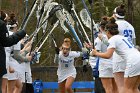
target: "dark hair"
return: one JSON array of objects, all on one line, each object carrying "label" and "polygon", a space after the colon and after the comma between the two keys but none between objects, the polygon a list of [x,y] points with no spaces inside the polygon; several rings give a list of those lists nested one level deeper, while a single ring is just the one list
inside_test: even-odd
[{"label": "dark hair", "polygon": [[4,20],[6,17],[6,13],[5,12],[1,10],[0,13],[0,19],[4,21],[6,20]]},{"label": "dark hair", "polygon": [[[8,25],[12,25],[11,26],[15,24],[18,26],[18,23],[16,17],[14,13],[12,13],[8,16],[10,17],[8,21]],[[11,31],[14,27],[10,27]]]},{"label": "dark hair", "polygon": [[105,27],[106,30],[110,32],[111,35],[115,35],[119,34],[118,27],[118,26],[115,22],[116,20],[112,17],[111,17],[108,22],[106,26]]},{"label": "dark hair", "polygon": [[116,8],[116,13],[121,16],[125,16],[126,10],[125,11],[125,6],[126,5],[122,4]]},{"label": "dark hair", "polygon": [[109,17],[105,16],[104,15],[101,19],[101,21],[99,25],[104,31],[105,27],[105,26],[108,22]]},{"label": "dark hair", "polygon": [[9,16],[8,25],[10,25],[17,24],[17,20],[15,14],[13,13],[12,12]]}]

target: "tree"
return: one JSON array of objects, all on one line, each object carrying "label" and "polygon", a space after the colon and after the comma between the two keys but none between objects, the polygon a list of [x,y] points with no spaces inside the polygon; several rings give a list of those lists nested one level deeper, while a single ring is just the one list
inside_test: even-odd
[{"label": "tree", "polygon": [[128,20],[132,25],[133,23],[133,18],[134,14],[133,9],[133,0],[129,0],[127,1],[128,9]]}]

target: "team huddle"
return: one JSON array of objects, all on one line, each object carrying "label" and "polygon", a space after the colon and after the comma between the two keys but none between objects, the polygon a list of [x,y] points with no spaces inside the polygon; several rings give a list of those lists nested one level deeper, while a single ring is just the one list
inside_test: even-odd
[{"label": "team huddle", "polygon": [[[74,64],[74,58],[81,57],[85,56],[83,55],[89,56],[83,59],[89,59],[89,63],[91,66],[91,68],[94,68],[98,63],[99,77],[101,80],[106,93],[140,93],[139,89],[138,88],[140,84],[140,53],[138,49],[136,47],[136,39],[134,27],[128,22],[124,20],[125,16],[125,7],[122,3],[121,5],[115,8],[113,12],[113,16],[111,17],[104,16],[99,23],[99,31],[98,35],[94,40],[94,44],[89,44],[89,42],[85,42],[84,45],[84,49],[83,47],[81,51],[72,51],[71,46],[71,42],[70,38],[65,38],[60,48],[59,47],[55,47],[55,53],[56,51],[54,62],[56,64],[58,64],[58,70],[57,70],[59,89],[60,87],[60,93],[73,93],[73,91],[71,87],[76,77],[77,73]],[[11,47],[5,45],[6,61],[6,65],[7,75],[5,72],[2,78],[2,88],[1,86],[2,93],[34,93],[33,90],[32,81],[31,66],[30,68],[31,63],[38,63],[35,61],[39,61],[38,57],[34,58],[35,55],[36,57],[36,50],[30,53],[32,44],[33,41],[31,40],[27,42],[26,43],[24,39],[29,35],[24,35],[17,41],[15,42],[18,44],[11,44]],[[12,35],[16,33],[17,31],[18,26],[18,22],[15,17],[13,13],[8,16],[7,14],[2,11],[1,12],[1,20],[4,21],[7,26],[7,31],[8,29],[7,35]],[[26,83],[26,88],[27,88],[28,85],[28,89],[23,88]],[[94,45],[94,50],[93,48]],[[37,54],[38,56],[38,51]]]}]

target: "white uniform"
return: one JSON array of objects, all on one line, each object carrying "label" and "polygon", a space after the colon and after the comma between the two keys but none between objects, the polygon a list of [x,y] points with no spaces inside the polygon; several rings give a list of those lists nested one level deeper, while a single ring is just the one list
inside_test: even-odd
[{"label": "white uniform", "polygon": [[76,70],[74,66],[74,58],[79,57],[80,56],[80,52],[72,51],[70,51],[68,56],[67,57],[63,56],[62,51],[60,51],[59,57],[59,61],[57,73],[58,77],[58,83],[60,83],[64,81],[66,79],[71,76],[74,78],[75,78],[77,73],[76,74]]},{"label": "white uniform", "polygon": [[[6,72],[8,72],[7,75],[8,73],[7,77],[8,75],[8,80],[15,80],[19,78],[18,69],[21,69],[19,67],[19,63],[12,57],[11,52],[14,50],[20,50],[20,43],[17,43],[17,44],[10,47],[6,47],[5,49],[6,53],[6,61],[7,65],[6,63],[7,69],[10,65],[10,67],[14,68],[15,72],[13,73],[9,73],[9,71]],[[9,30],[9,35],[12,35],[14,33],[10,31]],[[9,69],[8,68],[8,70],[9,70]]]},{"label": "white uniform", "polygon": [[[27,83],[32,83],[32,78],[31,71],[30,62],[23,62],[19,65],[20,67],[19,72],[20,76],[20,80],[24,83],[26,82]],[[26,78],[25,79],[25,77],[26,77]]]},{"label": "white uniform", "polygon": [[89,63],[92,69],[93,68],[96,66],[96,62],[97,58],[96,60],[97,57],[90,56],[89,59]]},{"label": "white uniform", "polygon": [[31,69],[30,62],[26,62],[28,63],[25,63],[25,67],[26,77],[27,83],[32,83],[32,76]]},{"label": "white uniform", "polygon": [[[116,20],[116,24],[118,25],[119,34],[129,38],[129,40],[135,39],[136,38],[134,29],[132,25],[126,21],[124,20],[118,20],[120,19]],[[116,72],[124,72],[125,68],[126,65],[124,61],[125,61],[125,60],[121,58],[118,54],[114,52],[113,57],[113,70],[114,74]]]},{"label": "white uniform", "polygon": [[[9,73],[9,63],[11,52],[12,51],[10,47],[5,47],[6,59],[6,65],[7,73]],[[2,76],[4,77],[2,78],[7,78],[8,80],[8,74],[6,74]],[[10,36],[11,34],[13,33],[9,31]]]},{"label": "white uniform", "polygon": [[[113,71],[112,58],[109,59],[99,58],[99,77],[101,77],[105,78],[106,76],[106,78],[111,77],[112,79],[113,75]],[[95,49],[101,51],[102,52],[106,52],[107,50],[107,45],[105,44],[97,37],[95,40]],[[104,33],[103,36],[103,37],[107,39],[107,37]]]},{"label": "white uniform", "polygon": [[[21,79],[24,84],[25,82],[28,83],[32,83],[32,78],[31,69],[30,62],[25,63],[24,61],[20,66],[22,69],[22,71],[20,71],[22,78]],[[26,76],[26,80],[25,78]],[[25,76],[25,74],[26,74],[26,75]]]},{"label": "white uniform", "polygon": [[[19,79],[20,75],[19,77],[19,69],[21,69],[19,66],[19,64],[11,55],[9,61],[9,66],[13,68],[15,71],[14,73],[8,73],[8,80],[14,80]],[[16,50],[20,50],[20,42],[17,43],[17,44],[10,47],[12,51]]]},{"label": "white uniform", "polygon": [[125,60],[124,62],[126,62],[125,75],[123,76],[127,77],[131,77],[135,76],[140,75],[140,58],[139,60],[140,56],[140,52],[135,48],[134,47],[134,46],[131,41],[130,42],[127,38],[120,35],[116,35],[112,37],[109,39],[109,44],[108,49],[111,48],[115,48],[115,52]]}]

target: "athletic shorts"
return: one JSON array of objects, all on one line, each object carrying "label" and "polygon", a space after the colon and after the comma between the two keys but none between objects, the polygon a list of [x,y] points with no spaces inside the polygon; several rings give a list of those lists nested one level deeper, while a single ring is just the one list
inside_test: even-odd
[{"label": "athletic shorts", "polygon": [[140,61],[136,61],[138,62],[134,61],[136,62],[127,63],[125,71],[124,77],[132,77],[140,75]]}]

